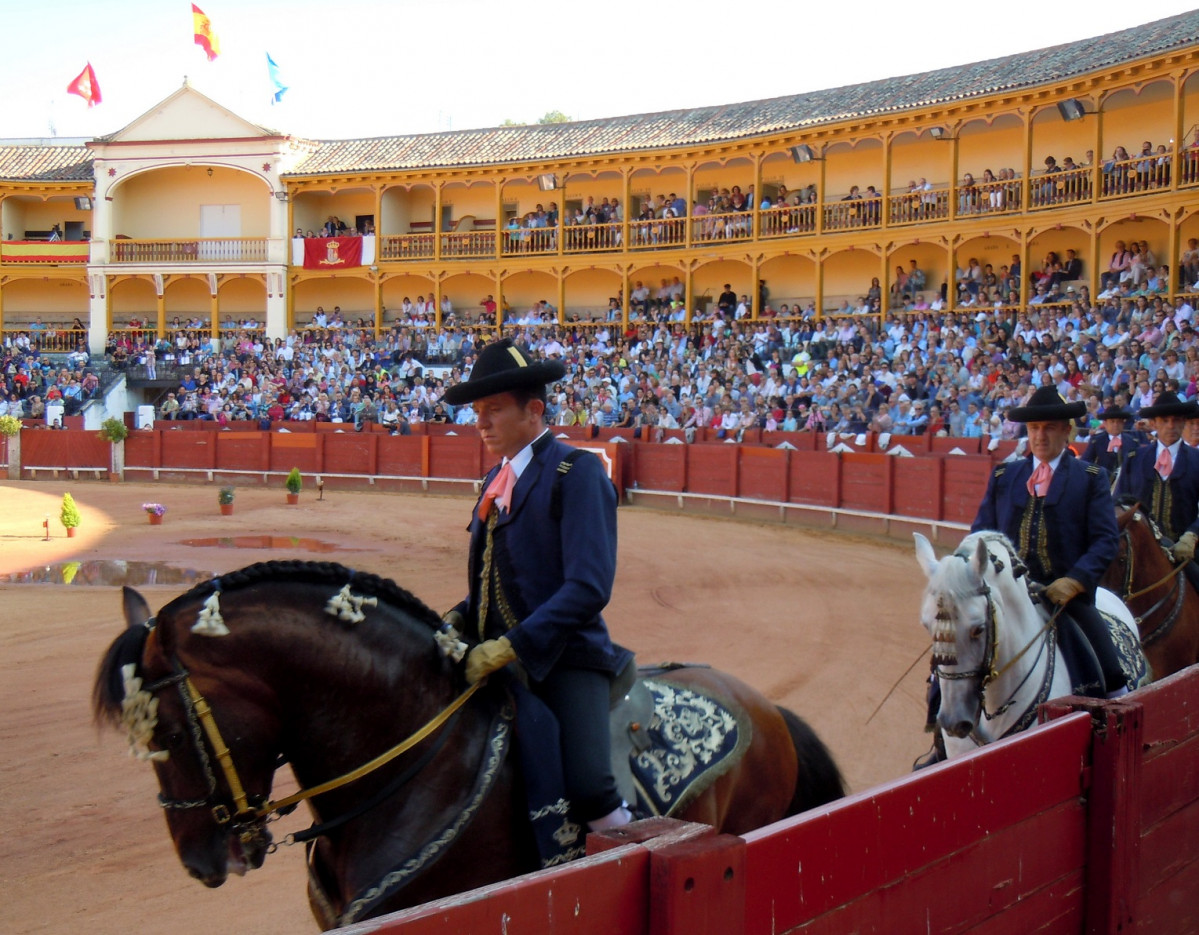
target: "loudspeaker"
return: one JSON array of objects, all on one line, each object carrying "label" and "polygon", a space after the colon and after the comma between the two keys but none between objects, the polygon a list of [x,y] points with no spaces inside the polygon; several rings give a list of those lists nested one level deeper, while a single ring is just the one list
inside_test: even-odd
[{"label": "loudspeaker", "polygon": [[1064,121],[1072,121],[1080,119],[1085,116],[1086,112],[1083,103],[1077,99],[1069,99],[1058,102],[1057,106]]},{"label": "loudspeaker", "polygon": [[806,163],[814,160],[814,152],[811,147],[805,144],[802,144],[791,147],[791,152],[793,159],[796,163]]},{"label": "loudspeaker", "polygon": [[91,197],[82,196],[80,197],[75,197],[74,199],[75,209],[83,211],[91,211],[93,208]]},{"label": "loudspeaker", "polygon": [[538,185],[541,191],[554,191],[557,187],[557,177],[553,174],[544,174],[538,176]]}]

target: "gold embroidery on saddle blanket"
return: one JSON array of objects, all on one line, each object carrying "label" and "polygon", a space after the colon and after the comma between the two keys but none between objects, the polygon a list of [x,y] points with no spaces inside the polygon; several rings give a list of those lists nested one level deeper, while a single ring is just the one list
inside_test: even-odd
[{"label": "gold embroidery on saddle blanket", "polygon": [[741,760],[752,739],[752,726],[745,713],[720,700],[692,689],[657,679],[646,679],[645,684],[654,698],[654,714],[648,728],[649,746],[630,760],[641,811],[661,816],[676,815]]}]

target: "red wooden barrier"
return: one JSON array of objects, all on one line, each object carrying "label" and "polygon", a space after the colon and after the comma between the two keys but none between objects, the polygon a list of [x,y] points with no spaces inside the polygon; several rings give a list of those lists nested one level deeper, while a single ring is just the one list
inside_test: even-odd
[{"label": "red wooden barrier", "polygon": [[839,506],[841,501],[841,462],[840,457],[826,452],[806,451],[793,451],[790,461],[790,502],[829,506]]},{"label": "red wooden barrier", "polygon": [[714,495],[728,497],[736,496],[738,487],[738,445],[721,444],[699,444],[682,446],[687,460],[687,489],[689,493]]},{"label": "red wooden barrier", "polygon": [[739,454],[738,476],[739,480],[738,496],[745,498],[786,502],[789,497],[789,483],[790,452],[785,449],[736,447]]},{"label": "red wooden barrier", "polygon": [[636,468],[634,479],[634,484],[644,489],[674,492],[681,492],[686,488],[687,476],[687,464],[686,451],[689,446],[668,444],[637,443]]},{"label": "red wooden barrier", "polygon": [[214,436],[216,447],[216,463],[222,470],[243,470],[264,471],[269,470],[270,458],[270,437],[268,433],[256,431],[252,433],[219,433]]},{"label": "red wooden barrier", "polygon": [[993,465],[989,458],[966,456],[945,456],[944,461],[944,493],[942,518],[948,521],[968,524],[972,522],[985,491]]},{"label": "red wooden barrier", "polygon": [[168,431],[161,434],[160,462],[157,466],[168,468],[211,469],[216,466],[216,437],[213,433],[197,431]]},{"label": "red wooden barrier", "polygon": [[21,434],[21,462],[23,466],[69,467],[93,467],[107,470],[110,466],[110,445],[95,432],[56,430],[24,430]]},{"label": "red wooden barrier", "polygon": [[840,507],[873,512],[890,513],[892,500],[892,469],[896,458],[881,454],[843,454],[842,459]]},{"label": "red wooden barrier", "polygon": [[287,472],[297,466],[303,474],[319,473],[322,469],[320,451],[324,436],[313,433],[291,433],[273,432],[269,434],[270,444],[270,470],[276,472]]},{"label": "red wooden barrier", "polygon": [[943,519],[944,459],[933,457],[914,458],[893,457],[893,512],[898,515],[936,519]]}]

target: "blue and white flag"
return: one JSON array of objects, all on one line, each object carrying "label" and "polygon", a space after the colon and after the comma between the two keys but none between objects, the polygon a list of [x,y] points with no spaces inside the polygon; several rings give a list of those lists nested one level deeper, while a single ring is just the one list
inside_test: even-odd
[{"label": "blue and white flag", "polygon": [[279,103],[284,93],[288,90],[288,86],[284,84],[280,74],[278,66],[267,52],[266,55],[269,78],[274,90],[272,96],[272,103]]}]

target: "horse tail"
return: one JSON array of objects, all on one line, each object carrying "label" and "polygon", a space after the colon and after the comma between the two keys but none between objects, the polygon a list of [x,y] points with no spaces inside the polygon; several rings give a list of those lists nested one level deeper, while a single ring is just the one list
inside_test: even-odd
[{"label": "horse tail", "polygon": [[843,778],[828,748],[805,721],[793,712],[778,705],[778,710],[785,722],[797,754],[798,768],[795,792],[786,814],[791,816],[841,798],[846,794]]}]

